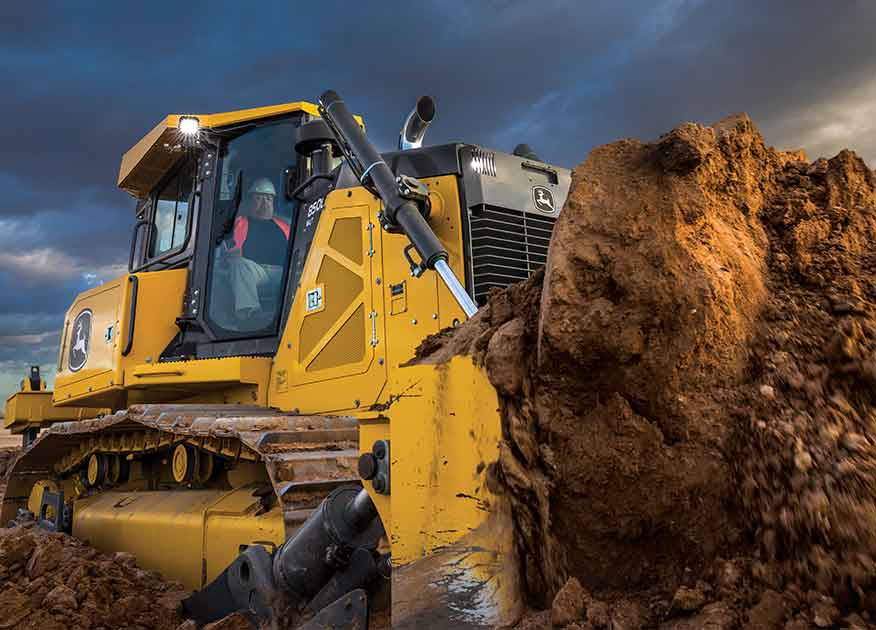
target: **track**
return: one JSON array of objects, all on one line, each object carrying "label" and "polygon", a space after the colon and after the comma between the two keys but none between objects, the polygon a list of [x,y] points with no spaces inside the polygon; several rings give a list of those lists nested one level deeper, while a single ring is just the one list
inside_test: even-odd
[{"label": "track", "polygon": [[358,431],[355,419],[346,417],[306,416],[288,415],[258,407],[246,407],[235,405],[156,404],[134,406],[102,418],[56,424],[42,433],[32,446],[16,463],[10,475],[0,514],[0,523],[13,519],[19,507],[25,507],[32,485],[39,479],[68,476],[82,468],[93,453],[115,454],[130,458],[171,450],[182,442],[225,461],[232,466],[239,462],[263,462],[272,486],[283,507],[287,533],[293,532],[332,489],[346,483],[359,483],[356,468],[358,453]]}]

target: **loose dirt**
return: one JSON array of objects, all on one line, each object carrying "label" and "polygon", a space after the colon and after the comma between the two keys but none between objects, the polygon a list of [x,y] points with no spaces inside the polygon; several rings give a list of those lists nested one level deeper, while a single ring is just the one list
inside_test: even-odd
[{"label": "loose dirt", "polygon": [[0,529],[0,628],[32,629],[95,628],[146,628],[158,630],[173,630],[183,621],[179,614],[179,601],[188,594],[181,585],[164,581],[157,573],[137,569],[133,555],[120,553],[110,556],[101,554],[84,543],[64,534],[45,532],[31,523],[29,527]]},{"label": "loose dirt", "polygon": [[[513,505],[524,578],[533,608],[547,610],[571,576],[587,593],[570,627],[603,627],[611,616],[615,628],[788,627],[867,626],[876,606],[876,412],[876,274],[876,175],[850,150],[810,164],[803,153],[769,149],[748,117],[740,114],[710,127],[686,123],[652,144],[628,140],[597,148],[573,173],[571,192],[555,229],[545,270],[525,283],[492,293],[488,306],[461,328],[426,340],[418,354],[421,361],[440,362],[455,354],[468,354],[485,366],[502,399],[504,439],[492,477]],[[547,612],[528,618],[521,627],[551,627]]]},{"label": "loose dirt", "polygon": [[[7,528],[0,528],[0,629],[11,628],[18,630],[88,629],[197,630],[195,623],[182,619],[180,603],[189,594],[180,583],[165,580],[159,573],[138,568],[134,555],[126,553],[102,554],[82,541],[65,534],[46,531],[25,518]],[[254,630],[254,625],[236,613],[206,626],[204,630]],[[7,473],[21,449],[1,449],[0,454],[0,498],[5,490]]]}]

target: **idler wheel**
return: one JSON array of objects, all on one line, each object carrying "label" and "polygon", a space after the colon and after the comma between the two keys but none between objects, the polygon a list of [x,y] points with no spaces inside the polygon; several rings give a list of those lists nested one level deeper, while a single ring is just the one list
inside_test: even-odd
[{"label": "idler wheel", "polygon": [[96,453],[90,456],[88,463],[86,474],[86,479],[88,486],[95,487],[103,484],[106,479],[107,469],[107,458],[104,454]]},{"label": "idler wheel", "polygon": [[174,480],[179,484],[189,483],[195,479],[195,472],[199,470],[198,453],[196,448],[186,444],[178,444],[173,451],[172,464],[172,471]]}]

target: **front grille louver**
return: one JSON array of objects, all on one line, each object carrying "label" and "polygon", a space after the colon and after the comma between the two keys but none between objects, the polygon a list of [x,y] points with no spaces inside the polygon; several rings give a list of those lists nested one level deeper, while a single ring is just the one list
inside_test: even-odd
[{"label": "front grille louver", "polygon": [[498,207],[487,206],[478,212],[472,214],[470,218],[472,265],[475,298],[478,303],[483,303],[490,288],[502,288],[526,279],[534,272],[546,264],[549,242],[556,219]]}]

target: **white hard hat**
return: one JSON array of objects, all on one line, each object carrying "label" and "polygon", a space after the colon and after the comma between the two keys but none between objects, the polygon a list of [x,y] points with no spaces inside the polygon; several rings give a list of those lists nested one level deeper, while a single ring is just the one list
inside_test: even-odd
[{"label": "white hard hat", "polygon": [[255,180],[249,188],[248,194],[261,193],[276,196],[276,191],[272,182],[267,178],[262,177]]}]

